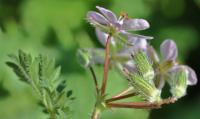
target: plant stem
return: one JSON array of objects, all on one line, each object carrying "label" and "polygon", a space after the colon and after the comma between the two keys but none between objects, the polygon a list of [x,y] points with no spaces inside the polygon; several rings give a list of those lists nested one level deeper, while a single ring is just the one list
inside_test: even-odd
[{"label": "plant stem", "polygon": [[143,109],[151,109],[160,108],[160,105],[152,103],[146,102],[125,102],[121,103],[107,103],[107,107],[108,106],[112,108],[128,108]]},{"label": "plant stem", "polygon": [[149,103],[151,102],[125,102],[115,103],[109,102],[106,104],[108,107],[115,108],[128,108],[143,109],[154,109],[161,108],[162,105],[167,104],[174,103],[176,100],[176,98],[171,97],[173,98],[164,99],[159,102]]},{"label": "plant stem", "polygon": [[98,82],[94,71],[92,67],[89,67],[91,74],[92,74],[95,86],[97,95],[99,95],[99,93]]},{"label": "plant stem", "polygon": [[138,95],[136,94],[138,93],[129,93],[131,94],[122,95],[117,97],[113,97],[109,99],[106,100],[106,104],[107,103],[119,100],[127,98],[134,96]]},{"label": "plant stem", "polygon": [[51,112],[50,115],[50,119],[56,119],[56,114],[53,112]]},{"label": "plant stem", "polygon": [[95,107],[92,113],[91,119],[99,119],[100,114],[100,110],[95,106]]},{"label": "plant stem", "polygon": [[108,35],[106,42],[106,46],[105,57],[104,70],[104,74],[101,90],[101,94],[102,96],[105,95],[106,86],[108,77],[109,65],[109,61],[110,49],[110,45],[111,35]]},{"label": "plant stem", "polygon": [[159,105],[168,104],[174,103],[178,100],[177,99],[173,97],[169,97],[171,98],[164,99],[159,102]]},{"label": "plant stem", "polygon": [[[133,87],[130,87],[126,89],[114,96],[111,98],[115,98],[128,94],[130,94],[130,91],[134,90],[133,89]],[[132,91],[132,93],[133,93],[133,92]]]}]

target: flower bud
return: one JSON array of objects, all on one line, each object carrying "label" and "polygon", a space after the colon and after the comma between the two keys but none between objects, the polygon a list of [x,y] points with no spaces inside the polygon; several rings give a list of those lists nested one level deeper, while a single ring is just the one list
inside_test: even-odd
[{"label": "flower bud", "polygon": [[77,53],[77,57],[78,61],[80,64],[82,66],[86,68],[90,66],[91,64],[91,57],[92,57],[89,53],[88,51],[87,53],[87,51],[83,49],[79,49]]},{"label": "flower bud", "polygon": [[146,99],[151,102],[156,102],[160,101],[160,94],[161,94],[160,90],[158,90],[155,86],[151,84],[146,80],[143,79],[140,75],[136,74],[130,74],[130,76],[132,80],[131,79],[131,84],[134,88],[135,89]]},{"label": "flower bud", "polygon": [[155,75],[154,72],[152,65],[149,61],[149,60],[146,55],[142,52],[140,52],[142,51],[135,53],[133,57],[133,59],[137,68],[137,69],[139,72],[144,78],[144,79],[149,81],[153,79]]},{"label": "flower bud", "polygon": [[174,79],[172,79],[171,88],[171,92],[173,96],[177,98],[177,99],[182,97],[186,95],[187,83],[187,76],[188,78],[187,74],[187,70],[184,69],[184,68],[180,68],[182,69],[177,70],[176,74],[174,75]]}]

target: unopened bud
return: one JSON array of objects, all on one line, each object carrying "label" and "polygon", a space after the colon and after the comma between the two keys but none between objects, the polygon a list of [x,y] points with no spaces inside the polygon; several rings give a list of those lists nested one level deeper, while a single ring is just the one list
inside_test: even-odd
[{"label": "unopened bud", "polygon": [[77,53],[77,57],[78,61],[80,64],[82,66],[86,68],[90,66],[91,64],[91,55],[90,55],[88,51],[87,53],[87,51],[83,49],[79,49]]},{"label": "unopened bud", "polygon": [[161,94],[160,90],[158,90],[155,86],[151,84],[146,80],[142,79],[144,78],[137,74],[130,74],[130,76],[132,80],[131,79],[131,84],[134,88],[135,89],[146,99],[151,102],[156,102],[160,101],[160,94]]},{"label": "unopened bud", "polygon": [[139,72],[144,78],[144,79],[149,81],[153,79],[155,75],[154,72],[152,65],[146,55],[142,52],[138,52],[136,53],[132,56],[135,64],[137,68],[137,69]]},{"label": "unopened bud", "polygon": [[171,88],[171,92],[173,96],[177,98],[177,99],[182,97],[186,95],[187,83],[187,70],[186,70],[182,68],[182,69],[177,70],[176,74],[175,75],[173,80],[172,78]]}]

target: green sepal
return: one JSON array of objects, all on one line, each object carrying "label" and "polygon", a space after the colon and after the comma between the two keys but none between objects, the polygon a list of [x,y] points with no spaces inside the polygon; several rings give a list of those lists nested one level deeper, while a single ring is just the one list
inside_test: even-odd
[{"label": "green sepal", "polygon": [[131,79],[130,83],[134,88],[136,90],[140,93],[142,97],[143,97],[147,100],[151,102],[156,102],[160,100],[160,92],[161,94],[160,90],[158,90],[155,86],[151,84],[141,76],[137,74],[130,74]]},{"label": "green sepal", "polygon": [[88,51],[87,53],[87,51],[83,49],[79,49],[77,52],[77,57],[78,61],[82,67],[83,66],[85,68],[89,67],[91,64],[91,55],[90,55]]},{"label": "green sepal", "polygon": [[137,68],[137,69],[141,75],[142,75],[145,80],[151,81],[154,77],[155,76],[153,66],[152,68],[152,63],[150,63],[149,59],[147,57],[143,52],[140,51],[138,52],[133,55],[132,56],[135,64]]},{"label": "green sepal", "polygon": [[187,74],[186,70],[182,69],[181,69],[179,70],[178,70],[174,76],[174,77],[175,78],[171,79],[171,84],[170,82],[171,86],[171,91],[172,95],[178,99],[186,95],[187,83]]}]

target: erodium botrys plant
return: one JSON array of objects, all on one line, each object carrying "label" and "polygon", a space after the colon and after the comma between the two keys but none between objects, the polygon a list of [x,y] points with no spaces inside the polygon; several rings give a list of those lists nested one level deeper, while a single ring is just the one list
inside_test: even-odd
[{"label": "erodium botrys plant", "polygon": [[[176,60],[178,53],[177,49],[176,44],[173,40],[166,40],[161,44],[160,49],[161,56],[160,59],[158,53],[154,49],[148,42],[152,37],[134,34],[130,31],[144,30],[150,27],[149,23],[143,19],[130,19],[126,13],[122,13],[118,19],[113,12],[104,8],[97,6],[98,11],[100,12],[90,11],[87,14],[87,20],[91,25],[95,27],[98,39],[102,45],[106,48],[93,49],[91,48],[78,50],[78,54],[77,55],[79,60],[82,65],[90,70],[93,77],[96,90],[96,101],[94,109],[91,116],[91,119],[98,119],[100,114],[104,109],[117,108],[136,108],[149,109],[160,108],[164,104],[168,104],[173,103],[186,94],[186,90],[188,85],[195,85],[197,82],[197,78],[194,70],[189,67],[185,65],[180,65]],[[129,83],[127,89],[116,95],[110,98],[107,98],[106,91],[106,86],[108,78],[108,73],[111,66],[119,70],[124,77]],[[104,71],[102,83],[103,84],[99,85],[93,67],[96,64],[100,64],[104,65]],[[168,83],[170,87],[171,96],[167,98],[163,99],[161,96],[164,84]],[[119,102],[119,100],[135,96],[141,96],[143,100],[142,102]]]}]

